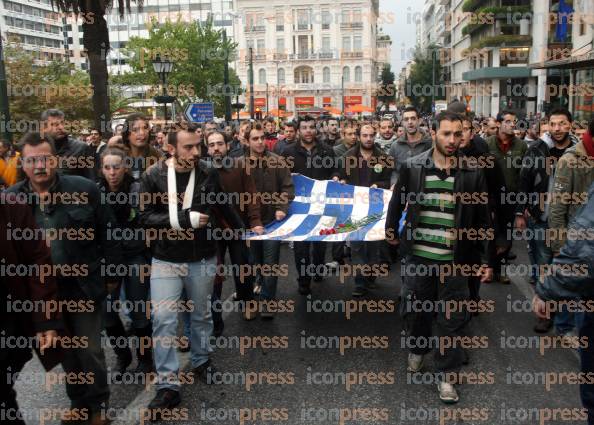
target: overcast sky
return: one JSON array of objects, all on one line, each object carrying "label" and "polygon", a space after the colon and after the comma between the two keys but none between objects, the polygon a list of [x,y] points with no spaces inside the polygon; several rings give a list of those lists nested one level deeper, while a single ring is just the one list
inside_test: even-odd
[{"label": "overcast sky", "polygon": [[378,26],[382,28],[384,33],[390,35],[392,42],[392,70],[397,77],[401,69],[412,56],[412,50],[415,46],[416,32],[415,18],[419,17],[425,0],[380,0],[380,18]]}]

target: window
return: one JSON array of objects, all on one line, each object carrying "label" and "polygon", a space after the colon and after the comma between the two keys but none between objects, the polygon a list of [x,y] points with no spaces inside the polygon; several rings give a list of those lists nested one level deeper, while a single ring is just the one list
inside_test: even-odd
[{"label": "window", "polygon": [[343,78],[344,82],[349,82],[350,80],[350,68],[347,66],[346,65],[343,69]]},{"label": "window", "polygon": [[314,83],[314,76],[312,67],[303,66],[295,69],[294,74],[294,80],[295,84],[305,84]]},{"label": "window", "polygon": [[351,11],[347,9],[343,9],[341,18],[342,16],[341,22],[346,23],[350,23],[351,21]]},{"label": "window", "polygon": [[266,70],[264,69],[260,69],[258,73],[258,83],[262,85],[266,84]]},{"label": "window", "polygon": [[361,66],[357,66],[356,68],[355,66],[355,82],[362,82],[363,80],[363,75],[362,68]]},{"label": "window", "polygon": [[265,49],[265,40],[263,39],[258,39],[257,42],[257,48],[256,50],[263,53]]},{"label": "window", "polygon": [[342,48],[343,52],[350,52],[351,50],[351,37],[349,36],[343,36],[342,41]]},{"label": "window", "polygon": [[297,11],[297,15],[298,29],[301,30],[305,30],[309,29],[310,20],[309,15],[309,11],[304,9]]},{"label": "window", "polygon": [[276,43],[276,52],[280,54],[285,53],[285,42],[284,38],[277,38]]},{"label": "window", "polygon": [[282,11],[278,11],[277,13],[276,11],[276,31],[284,31],[284,15]]},{"label": "window", "polygon": [[247,49],[249,50],[251,48],[253,49],[255,47],[254,40],[250,39],[249,38],[246,42]]},{"label": "window", "polygon": [[322,29],[325,30],[329,30],[332,19],[330,12],[327,10],[323,10],[322,13]]},{"label": "window", "polygon": [[362,50],[362,36],[358,35],[353,37],[353,50],[358,51]]},{"label": "window", "polygon": [[331,40],[329,36],[325,36],[323,37],[322,38],[322,52],[330,52],[331,48]]},{"label": "window", "polygon": [[278,70],[277,79],[278,84],[284,84],[285,82],[285,71],[283,68],[279,68]]},{"label": "window", "polygon": [[352,12],[352,22],[359,23],[363,22],[362,21],[362,13],[361,9],[354,9]]},{"label": "window", "polygon": [[323,83],[330,83],[331,76],[330,73],[330,68],[328,67],[324,67],[323,70]]}]

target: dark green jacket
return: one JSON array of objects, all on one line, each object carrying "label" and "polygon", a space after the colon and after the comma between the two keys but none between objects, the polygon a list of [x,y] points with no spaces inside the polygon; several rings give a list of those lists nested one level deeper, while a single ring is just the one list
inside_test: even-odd
[{"label": "dark green jacket", "polygon": [[512,139],[511,146],[507,153],[504,153],[500,148],[498,142],[498,136],[496,135],[485,139],[489,148],[489,152],[494,156],[496,162],[503,173],[507,191],[510,192],[517,192],[519,189],[520,173],[522,166],[522,161],[527,151],[527,144],[519,138],[515,137]]},{"label": "dark green jacket", "polygon": [[[58,289],[61,298],[101,301],[107,296],[103,266],[122,264],[120,242],[109,237],[109,229],[115,228],[115,219],[110,208],[102,204],[99,190],[93,181],[82,177],[57,174],[56,181],[50,190],[53,198],[59,193],[64,198],[53,203],[40,206],[37,194],[31,188],[28,179],[21,181],[7,189],[8,192],[20,194],[31,207],[39,227],[56,235],[62,230],[62,237],[51,241],[50,247],[53,265],[63,267],[64,274],[58,277]],[[66,231],[72,232],[67,237]]]}]

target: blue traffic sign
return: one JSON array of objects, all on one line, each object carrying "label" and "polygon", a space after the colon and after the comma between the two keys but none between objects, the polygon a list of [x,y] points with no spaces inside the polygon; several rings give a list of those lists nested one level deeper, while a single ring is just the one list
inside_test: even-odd
[{"label": "blue traffic sign", "polygon": [[188,105],[185,111],[185,114],[188,120],[192,122],[203,123],[214,119],[214,103],[196,103]]}]

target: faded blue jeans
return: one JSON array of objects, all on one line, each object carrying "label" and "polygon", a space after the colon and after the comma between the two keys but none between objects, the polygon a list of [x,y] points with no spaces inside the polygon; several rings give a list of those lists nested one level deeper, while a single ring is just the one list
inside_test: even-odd
[{"label": "faded blue jeans", "polygon": [[213,326],[210,305],[210,300],[212,284],[216,269],[216,257],[192,263],[173,263],[153,258],[151,274],[151,289],[153,332],[153,348],[156,371],[158,375],[157,389],[168,388],[179,391],[180,383],[178,378],[179,366],[175,341],[177,341],[178,314],[182,297],[182,292],[185,288],[188,301],[193,304],[191,315],[191,367],[195,368],[207,362],[209,358],[209,354],[212,350],[209,344]]},{"label": "faded blue jeans", "polygon": [[[280,241],[272,240],[266,240],[262,241],[250,241],[250,249],[254,265],[263,265],[265,264],[273,266],[279,264],[280,252],[281,245]],[[276,298],[278,275],[274,275],[274,271],[271,270],[270,274],[263,276],[259,270],[257,278],[262,284],[260,296],[262,300],[275,300]]]}]

